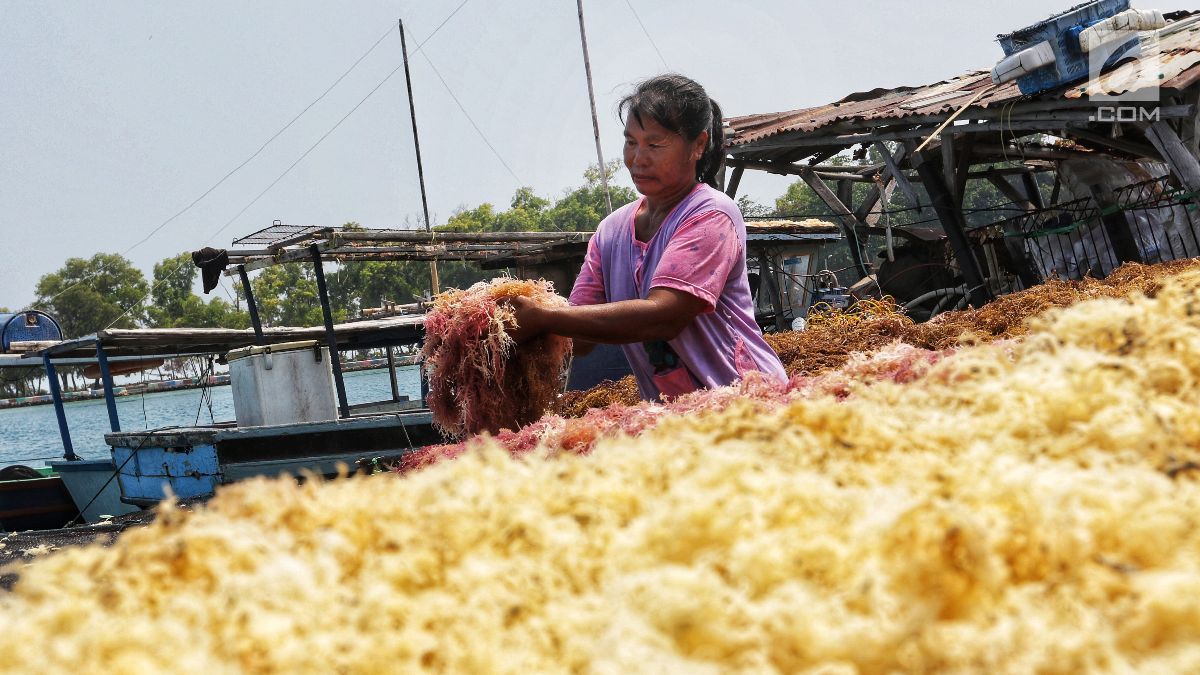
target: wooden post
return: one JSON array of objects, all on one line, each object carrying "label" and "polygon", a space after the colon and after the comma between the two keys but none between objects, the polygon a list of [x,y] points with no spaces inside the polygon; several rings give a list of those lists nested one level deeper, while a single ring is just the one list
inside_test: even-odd
[{"label": "wooden post", "polygon": [[846,238],[853,262],[863,277],[869,276],[870,272],[864,263],[862,247],[859,241],[856,229],[859,223],[851,211],[811,169],[801,167],[800,176],[814,191],[821,200],[833,211]]},{"label": "wooden post", "polygon": [[961,208],[956,206],[947,186],[946,181],[935,164],[924,159],[919,152],[912,155],[912,162],[916,167],[949,240],[969,291],[972,304],[976,307],[982,307],[991,297],[978,261],[974,254],[965,231],[965,223]]},{"label": "wooden post", "polygon": [[[1026,288],[1036,285],[1042,281],[1030,261],[1022,241],[1013,237],[1004,236],[1003,241],[1005,249],[1012,263],[1013,270]],[[1027,211],[1033,211],[1038,207],[1018,191],[1002,174],[991,174],[986,177],[1002,194]]]},{"label": "wooden post", "polygon": [[[418,174],[422,203],[425,228],[427,232],[431,231],[431,227],[424,181],[417,123],[415,116],[415,104],[412,92],[411,77],[404,29],[402,20],[398,20],[401,37],[403,61],[410,112]],[[430,261],[431,295],[437,295],[440,291],[440,284],[436,261]]]},{"label": "wooden post", "polygon": [[973,135],[967,134],[961,140],[960,146],[956,152],[957,160],[954,191],[957,206],[961,209],[964,205],[967,182],[970,177],[970,169],[972,162],[974,139]]},{"label": "wooden post", "polygon": [[1099,184],[1089,186],[1092,197],[1101,208],[1101,220],[1107,234],[1115,255],[1120,263],[1131,262],[1144,262],[1137,244],[1137,240],[1129,221],[1123,211],[1117,211],[1109,212],[1107,208],[1113,205],[1112,195]]},{"label": "wooden post", "polygon": [[783,315],[782,299],[781,292],[768,262],[768,257],[764,251],[759,257],[760,289],[766,289],[771,301],[772,308],[775,314],[776,330],[785,331],[788,327]]},{"label": "wooden post", "polygon": [[735,167],[733,171],[727,186],[726,193],[731,199],[735,199],[743,175],[746,167],[740,165]]},{"label": "wooden post", "polygon": [[393,351],[393,347],[390,345],[386,347],[387,362],[389,371],[389,377],[393,403],[400,400],[397,378],[395,358]]},{"label": "wooden post", "polygon": [[958,165],[956,159],[953,133],[948,131],[941,133],[942,173],[949,195],[954,203],[962,204],[956,189],[958,184],[957,175]]},{"label": "wooden post", "polygon": [[237,267],[243,290],[247,303],[247,307],[255,334],[255,345],[261,345],[265,344],[261,322],[256,302],[251,283],[248,277],[245,265],[239,265]]},{"label": "wooden post", "polygon": [[339,411],[342,418],[349,418],[349,411],[346,392],[344,383],[332,314],[319,245],[313,243],[309,249],[312,257],[318,289],[319,298],[323,315],[326,340],[330,353],[331,364],[339,403]]},{"label": "wooden post", "polygon": [[43,364],[48,380],[51,395],[64,451],[64,458],[68,461],[76,461],[80,459],[75,453],[68,427],[60,385],[55,367],[51,361],[49,353],[43,353]]},{"label": "wooden post", "polygon": [[[882,212],[890,205],[892,193],[900,181],[893,175],[899,171],[894,171],[891,167],[898,164],[907,155],[907,149],[902,145],[898,154],[899,160],[892,158],[889,152],[885,160],[885,165],[879,176],[879,183],[872,185],[863,202],[855,212],[856,218],[870,226],[875,226],[881,218]],[[885,145],[884,151],[888,150]]]},{"label": "wooden post", "polygon": [[1021,175],[1022,183],[1029,201],[1038,209],[1044,209],[1045,206],[1043,198],[1033,173],[1025,173]]},{"label": "wooden post", "polygon": [[586,79],[590,104],[596,149],[602,186],[605,193],[606,204],[608,213],[612,213],[613,209],[607,178],[605,164],[602,151],[590,64],[586,35],[583,5],[583,0],[577,0],[578,15]]},{"label": "wooden post", "polygon": [[101,343],[97,340],[96,349],[96,355],[101,377],[105,401],[110,424],[110,430],[115,433],[120,431],[119,419],[115,399],[113,379],[105,351]]},{"label": "wooden post", "polygon": [[909,149],[906,145],[901,145],[894,157],[883,141],[873,144],[882,157],[892,178],[916,208],[923,209],[918,193],[899,166],[908,157]]},{"label": "wooden post", "polygon": [[[853,213],[853,183],[849,180],[837,180],[837,198]],[[856,221],[861,220],[856,217]]]}]

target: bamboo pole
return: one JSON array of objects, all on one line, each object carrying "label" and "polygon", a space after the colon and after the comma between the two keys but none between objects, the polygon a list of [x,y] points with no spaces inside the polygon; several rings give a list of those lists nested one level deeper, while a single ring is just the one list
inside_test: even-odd
[{"label": "bamboo pole", "polygon": [[[422,204],[425,228],[427,232],[431,232],[431,226],[428,208],[420,149],[417,122],[415,116],[415,105],[412,93],[411,75],[402,18],[399,22],[399,28],[401,36],[403,60],[414,142]],[[436,261],[430,261],[431,294],[435,295],[440,292],[438,271]]]},{"label": "bamboo pole", "polygon": [[586,78],[598,161],[600,176],[606,199],[607,212],[611,213],[613,209],[607,178],[606,165],[603,157],[593,85],[586,35],[583,6],[583,0],[577,0],[578,14]]}]

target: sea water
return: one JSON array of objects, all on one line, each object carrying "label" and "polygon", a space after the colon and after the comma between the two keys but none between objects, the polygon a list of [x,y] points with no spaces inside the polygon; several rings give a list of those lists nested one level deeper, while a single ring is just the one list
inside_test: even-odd
[{"label": "sea water", "polygon": [[[117,409],[122,431],[136,431],[168,426],[191,426],[234,420],[231,389],[228,385],[207,388],[134,395],[116,398]],[[37,467],[63,457],[63,446],[53,405],[39,405],[27,407],[0,410],[0,467],[12,464],[22,464]],[[111,456],[102,436],[111,429],[104,399],[97,399],[64,404],[68,426],[76,454],[85,459],[106,459]],[[352,405],[392,399],[388,369],[375,369],[344,374],[348,403]],[[418,366],[397,367],[398,393],[413,400],[421,398]]]}]

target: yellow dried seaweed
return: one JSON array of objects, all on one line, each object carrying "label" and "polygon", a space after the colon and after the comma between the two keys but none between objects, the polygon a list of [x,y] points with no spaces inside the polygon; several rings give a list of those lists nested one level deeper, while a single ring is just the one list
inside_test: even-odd
[{"label": "yellow dried seaweed", "polygon": [[399,478],[388,475],[323,483],[257,479],[222,489],[207,507],[189,513],[166,508],[149,527],[128,531],[112,546],[59,551],[23,569],[15,590],[0,597],[0,670],[8,672],[860,672],[1198,672],[1200,665],[1200,489],[1194,467],[1200,463],[1200,272],[1189,271],[1148,297],[1096,300],[1041,315],[1021,340],[964,347],[911,384],[877,383],[840,402],[831,396],[801,401],[772,413],[741,403],[719,412],[667,418],[641,437],[603,439],[590,455],[515,459],[494,447]]}]

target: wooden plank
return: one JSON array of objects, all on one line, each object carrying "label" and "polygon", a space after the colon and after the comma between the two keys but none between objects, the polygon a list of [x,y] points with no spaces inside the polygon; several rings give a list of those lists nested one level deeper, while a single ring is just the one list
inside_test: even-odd
[{"label": "wooden plank", "polygon": [[810,169],[802,172],[800,176],[814,191],[817,195],[836,215],[846,237],[854,264],[865,277],[869,275],[863,259],[862,248],[855,228],[860,224],[852,212],[814,172]]},{"label": "wooden plank", "polygon": [[376,230],[343,232],[337,234],[337,239],[346,242],[404,242],[421,243],[472,242],[500,243],[511,242],[556,242],[585,241],[592,236],[592,232],[450,232],[436,231],[432,232],[401,230]]}]

